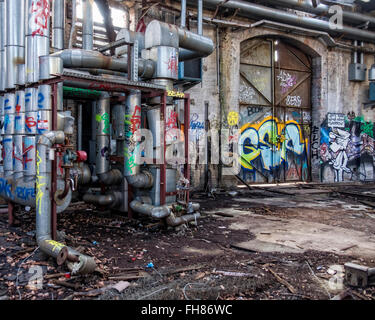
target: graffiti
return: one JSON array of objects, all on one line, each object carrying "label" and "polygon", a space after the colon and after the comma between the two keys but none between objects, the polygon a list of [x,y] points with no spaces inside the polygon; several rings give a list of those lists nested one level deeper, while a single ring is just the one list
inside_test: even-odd
[{"label": "graffiti", "polygon": [[60,251],[63,247],[64,249],[65,245],[56,241],[52,240],[46,240],[47,243],[53,247],[52,250],[53,252],[58,251]]},{"label": "graffiti", "polygon": [[254,102],[254,100],[256,97],[256,93],[254,89],[252,87],[241,84],[240,87],[240,95],[239,93],[240,100],[241,102],[248,103]]},{"label": "graffiti", "polygon": [[31,158],[29,158],[29,152],[33,150],[35,146],[31,145],[25,149],[25,145],[23,143],[23,161],[25,170],[27,170],[27,165],[29,162],[33,162],[33,159]]},{"label": "graffiti", "polygon": [[319,140],[319,129],[317,126],[313,126],[312,131],[312,141],[311,145],[312,155],[312,159],[316,159],[315,160],[319,159],[319,145],[320,147]]},{"label": "graffiti", "polygon": [[100,123],[102,121],[104,122],[104,126],[103,133],[106,134],[110,134],[110,117],[108,113],[104,113],[103,115],[97,114],[96,117],[96,121]]},{"label": "graffiti", "polygon": [[172,74],[177,75],[178,73],[178,59],[176,55],[172,55],[167,62],[168,68],[168,70],[172,72]]},{"label": "graffiti", "polygon": [[35,199],[35,188],[29,188],[21,187],[17,187],[16,189],[16,193],[17,197],[25,201],[28,201],[31,197],[31,199]]},{"label": "graffiti", "polygon": [[231,112],[229,112],[227,119],[229,125],[232,126],[236,126],[238,124],[239,120],[239,114],[237,112],[233,111]]},{"label": "graffiti", "polygon": [[199,120],[199,114],[195,113],[193,114],[192,115],[190,121],[190,132],[192,132],[195,136],[196,139],[198,139],[204,134],[205,130],[205,126],[204,122],[200,121]]},{"label": "graffiti", "polygon": [[296,107],[300,107],[302,104],[302,98],[299,96],[292,96],[288,95],[286,99],[286,105],[289,106]]},{"label": "graffiti", "polygon": [[37,159],[37,170],[36,189],[37,190],[36,201],[37,212],[40,216],[42,213],[42,201],[41,201],[44,195],[42,188],[43,187],[47,184],[45,183],[41,183],[42,180],[46,178],[40,175],[40,166],[42,162],[42,160],[39,154],[38,149],[36,155]]},{"label": "graffiti", "polygon": [[297,81],[296,76],[293,76],[286,72],[282,70],[278,76],[277,75],[277,80],[280,81],[281,91],[282,94],[284,94],[288,92],[290,88],[296,85]]},{"label": "graffiti", "polygon": [[[368,171],[365,169],[366,163],[373,169],[375,154],[374,126],[372,122],[366,122],[363,117],[355,117],[355,114],[349,113],[347,117],[343,114],[329,113],[327,116],[320,129],[320,152],[321,168],[328,166],[332,168],[334,173],[334,182],[343,182],[347,177],[349,180],[366,179]],[[323,175],[321,179],[327,179]]]},{"label": "graffiti", "polygon": [[27,117],[25,121],[25,126],[27,131],[31,133],[33,131],[32,128],[37,126],[37,122],[35,121],[34,117]]},{"label": "graffiti", "polygon": [[49,122],[50,121],[41,119],[41,115],[39,113],[37,116],[37,128],[38,134],[43,134],[47,129],[48,131],[49,126]]},{"label": "graffiti", "polygon": [[133,114],[130,121],[131,125],[131,127],[130,129],[133,135],[139,128],[140,130],[141,124],[141,108],[140,106],[136,106]]},{"label": "graffiti", "polygon": [[171,90],[168,90],[167,92],[167,96],[170,97],[185,98],[185,94],[184,93]]},{"label": "graffiti", "polygon": [[166,137],[167,141],[174,140],[176,137],[176,131],[178,128],[177,124],[178,122],[178,116],[176,112],[172,109],[170,112],[169,116],[166,118],[168,119],[166,123]]},{"label": "graffiti", "polygon": [[254,161],[260,158],[262,169],[270,171],[284,163],[288,166],[288,151],[301,157],[306,154],[308,147],[308,139],[303,139],[303,130],[296,121],[292,120],[285,123],[281,123],[275,118],[271,116],[264,119],[261,123],[255,124],[246,124],[241,129],[240,146],[241,164],[244,169],[254,171]]},{"label": "graffiti", "polygon": [[100,153],[101,151],[101,155],[102,157],[107,159],[107,160],[109,159],[110,151],[108,147],[107,146],[105,147],[102,149],[101,149]]},{"label": "graffiti", "polygon": [[43,103],[45,99],[43,93],[39,93],[38,96],[38,107],[39,109],[43,109],[44,107]]},{"label": "graffiti", "polygon": [[50,10],[49,1],[47,0],[36,0],[32,1],[30,12],[31,16],[29,22],[32,31],[32,36],[40,35],[41,36],[46,36],[48,31],[48,20],[50,16]]},{"label": "graffiti", "polygon": [[4,194],[7,197],[11,199],[14,199],[14,197],[12,193],[12,185],[8,183],[8,181],[6,179],[0,178],[0,194]]},{"label": "graffiti", "polygon": [[12,106],[10,105],[8,105],[10,101],[9,99],[5,99],[4,104],[4,109],[5,111],[13,109],[12,108]]},{"label": "graffiti", "polygon": [[247,110],[248,116],[250,117],[255,114],[262,112],[263,112],[263,107],[258,106],[256,107],[248,107]]},{"label": "graffiti", "polygon": [[136,137],[135,133],[140,129],[141,125],[141,106],[136,106],[134,111],[132,115],[125,115],[125,139],[126,143],[129,147],[124,148],[124,155],[127,160],[125,164],[127,169],[129,170],[133,169],[136,165],[135,161],[136,143]]},{"label": "graffiti", "polygon": [[4,117],[4,130],[7,131],[8,127],[11,122],[10,117],[7,113]]}]

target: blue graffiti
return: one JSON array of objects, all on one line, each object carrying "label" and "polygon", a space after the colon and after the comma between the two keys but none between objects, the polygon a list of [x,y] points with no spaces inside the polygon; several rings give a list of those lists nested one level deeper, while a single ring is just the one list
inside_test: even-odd
[{"label": "blue graffiti", "polygon": [[15,130],[18,131],[22,129],[21,116],[16,116],[15,119]]},{"label": "blue graffiti", "polygon": [[17,187],[16,189],[16,193],[17,197],[25,201],[28,201],[31,197],[31,199],[35,199],[35,188],[29,188],[21,187]]},{"label": "blue graffiti", "polygon": [[6,114],[4,118],[4,130],[6,131],[8,127],[8,126],[10,123],[10,118],[8,114]]},{"label": "blue graffiti", "polygon": [[331,131],[326,129],[326,128],[321,127],[321,145],[325,143],[328,145],[330,141],[329,134],[330,132],[328,131]]},{"label": "blue graffiti", "polygon": [[4,110],[9,110],[13,107],[7,104],[11,101],[9,99],[5,99],[4,104]]},{"label": "blue graffiti", "polygon": [[25,93],[25,104],[26,110],[29,103],[30,103],[32,94],[31,93],[27,93],[26,95]]},{"label": "blue graffiti", "polygon": [[9,198],[12,199],[14,199],[14,197],[11,190],[12,185],[8,183],[8,181],[2,178],[0,178],[0,195],[4,195]]},{"label": "blue graffiti", "polygon": [[43,103],[45,99],[43,94],[41,93],[39,93],[38,96],[38,107],[39,109],[43,109],[44,108]]}]

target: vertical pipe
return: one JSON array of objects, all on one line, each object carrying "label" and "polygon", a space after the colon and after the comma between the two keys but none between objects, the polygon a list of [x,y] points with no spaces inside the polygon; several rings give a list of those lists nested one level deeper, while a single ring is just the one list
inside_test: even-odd
[{"label": "vertical pipe", "polygon": [[[185,149],[185,169],[184,167],[185,179],[186,179],[190,181],[190,174],[189,153],[189,140],[190,120],[190,96],[184,99],[184,119]],[[187,203],[189,203],[190,198],[189,200],[190,195],[188,190],[186,198]]]},{"label": "vertical pipe", "polygon": [[39,81],[39,57],[44,56],[49,54],[49,35],[50,13],[50,8],[49,1],[45,0],[39,1],[27,0],[27,7],[28,17],[26,20],[26,28],[27,26],[26,35],[26,84],[34,83]]},{"label": "vertical pipe", "polygon": [[110,167],[109,157],[110,153],[110,97],[108,93],[102,93],[101,97],[97,104],[96,111],[96,174],[99,175],[108,172]]},{"label": "vertical pipe", "polygon": [[182,28],[186,28],[186,21],[187,5],[187,1],[185,0],[181,0],[181,22],[180,27]]},{"label": "vertical pipe", "polygon": [[203,0],[198,0],[198,32],[196,32],[200,35],[203,35]]},{"label": "vertical pipe", "polygon": [[6,59],[5,51],[6,33],[6,22],[5,5],[4,0],[0,0],[0,92],[4,91],[5,89],[6,67],[5,59]]},{"label": "vertical pipe", "polygon": [[6,22],[6,42],[5,47],[7,68],[6,79],[6,83],[5,85],[6,89],[13,89],[20,82],[17,75],[18,75],[19,65],[24,64],[25,55],[24,40],[25,26],[23,22],[24,20],[25,8],[25,4],[24,0],[5,0]]},{"label": "vertical pipe", "polygon": [[83,15],[82,36],[82,48],[85,50],[93,50],[93,41],[94,43],[93,36],[94,25],[93,22],[93,1],[91,0],[83,0]]},{"label": "vertical pipe", "polygon": [[77,5],[76,0],[72,0],[72,15],[71,28],[69,40],[69,48],[70,50],[73,46],[73,39],[76,28],[77,9]]},{"label": "vertical pipe", "polygon": [[162,162],[160,166],[160,205],[162,206],[166,204],[166,156],[165,158],[166,152],[166,131],[165,133],[166,125],[166,110],[167,98],[167,94],[165,91],[162,96],[161,113],[160,111],[161,116],[161,120],[162,128],[161,132],[162,134],[162,144],[161,148],[162,152]]},{"label": "vertical pipe", "polygon": [[78,137],[77,146],[78,150],[82,150],[82,133],[83,127],[82,129],[83,124],[82,123],[83,119],[83,115],[82,113],[83,107],[82,103],[79,103],[78,106],[78,118],[77,133]]},{"label": "vertical pipe", "polygon": [[64,38],[65,32],[64,34],[65,20],[65,0],[54,0],[53,5],[53,19],[52,44],[52,48],[57,51],[65,49],[64,48]]},{"label": "vertical pipe", "polygon": [[126,177],[133,176],[137,175],[140,171],[140,167],[136,165],[137,161],[136,159],[137,155],[136,143],[134,140],[135,136],[134,134],[141,126],[141,95],[140,91],[133,90],[128,94],[126,102],[125,125],[125,138],[124,157],[125,155],[124,163],[125,167],[124,170],[124,174]]}]

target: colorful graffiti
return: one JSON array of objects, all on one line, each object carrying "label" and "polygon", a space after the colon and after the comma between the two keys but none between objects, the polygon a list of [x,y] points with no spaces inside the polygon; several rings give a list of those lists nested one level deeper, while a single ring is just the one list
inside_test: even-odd
[{"label": "colorful graffiti", "polygon": [[304,157],[308,149],[308,139],[303,137],[303,130],[297,122],[292,120],[282,124],[277,118],[271,116],[266,118],[261,122],[256,124],[248,123],[241,128],[240,148],[241,156],[240,161],[243,169],[253,171],[255,167],[254,161],[260,158],[262,170],[270,171],[284,163],[288,168],[288,151],[300,157]]},{"label": "colorful graffiti", "polygon": [[[320,152],[321,168],[323,169],[327,166],[332,167],[334,174],[334,182],[342,182],[346,180],[368,180],[366,166],[373,167],[375,156],[375,131],[374,123],[365,121],[363,117],[356,117],[354,113],[350,113],[346,116],[343,114],[337,114],[329,113],[322,125],[320,131]],[[323,170],[322,180],[326,180]]]},{"label": "colorful graffiti", "polygon": [[277,75],[277,79],[280,83],[281,91],[282,94],[286,94],[290,89],[291,88],[297,84],[297,80],[296,76],[293,76],[286,72],[282,70],[281,70],[278,76]]},{"label": "colorful graffiti", "polygon": [[46,178],[40,175],[40,166],[42,162],[42,160],[39,154],[38,149],[36,155],[37,159],[37,172],[36,187],[37,191],[36,200],[36,205],[38,212],[37,212],[40,216],[42,213],[42,205],[41,207],[42,202],[43,201],[41,201],[44,195],[43,188],[46,184],[47,183],[41,183],[42,180]]},{"label": "colorful graffiti", "polygon": [[30,16],[29,24],[31,28],[32,32],[32,36],[40,35],[41,36],[46,36],[46,34],[48,30],[48,21],[50,14],[50,10],[49,1],[45,0],[38,0],[32,2],[30,10],[31,18]]}]

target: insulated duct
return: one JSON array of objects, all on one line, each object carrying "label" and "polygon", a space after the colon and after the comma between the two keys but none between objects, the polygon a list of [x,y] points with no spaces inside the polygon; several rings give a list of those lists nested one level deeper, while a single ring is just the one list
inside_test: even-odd
[{"label": "insulated duct", "polygon": [[52,48],[56,51],[65,49],[64,48],[64,35],[65,35],[64,31],[65,25],[65,0],[54,0],[53,3],[53,17],[52,21],[53,23],[52,42]]},{"label": "insulated duct", "polygon": [[292,13],[256,4],[238,0],[231,0],[223,2],[222,0],[205,0],[205,4],[215,7],[220,6],[224,8],[239,9],[238,15],[241,16],[248,17],[248,15],[259,17],[290,24],[296,26],[318,30],[325,31],[331,34],[342,34],[348,38],[371,42],[375,42],[375,33],[370,31],[358,29],[353,27],[345,26],[341,29],[336,30],[332,29],[329,21],[326,21],[315,18],[298,16]]},{"label": "insulated duct", "polygon": [[[103,69],[124,72],[128,72],[128,60],[126,55],[124,58],[115,58],[106,56],[97,51],[93,51],[77,49],[66,49],[68,50],[61,51],[51,55],[52,56],[58,56],[63,60],[63,64],[65,68],[86,68]],[[139,72],[139,76],[147,78],[151,78],[154,73],[154,62],[149,60],[139,59],[139,64],[138,68]]]}]

